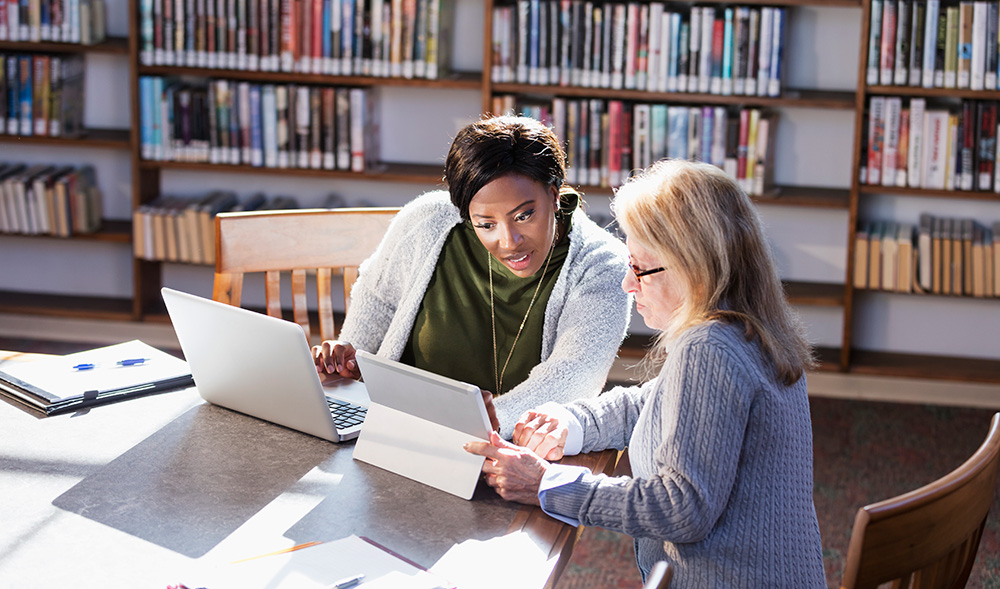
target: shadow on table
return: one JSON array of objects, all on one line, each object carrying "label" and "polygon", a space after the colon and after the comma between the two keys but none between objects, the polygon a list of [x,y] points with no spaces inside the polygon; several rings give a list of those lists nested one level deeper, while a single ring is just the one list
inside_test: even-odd
[{"label": "shadow on table", "polygon": [[[452,545],[470,539],[484,540],[505,534],[522,506],[504,500],[482,481],[469,501],[371,465],[352,459],[352,452],[337,452],[319,468],[325,472],[343,475],[340,484],[327,492],[324,499],[284,534],[297,544],[310,541],[328,541],[354,534],[368,538],[424,567],[432,566]],[[352,443],[344,448],[354,449]]]},{"label": "shadow on table", "polygon": [[337,452],[337,445],[208,404],[191,409],[95,473],[87,477],[52,502],[56,506],[192,558],[204,555],[259,511],[292,486],[308,472]]}]

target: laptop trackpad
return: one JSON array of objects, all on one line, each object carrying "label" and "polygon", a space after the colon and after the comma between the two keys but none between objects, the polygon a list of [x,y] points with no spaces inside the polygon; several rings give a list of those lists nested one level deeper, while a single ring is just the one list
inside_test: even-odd
[{"label": "laptop trackpad", "polygon": [[325,375],[321,377],[324,393],[328,397],[335,398],[366,407],[370,404],[369,396],[366,388],[363,382],[358,381],[351,379],[333,375]]}]

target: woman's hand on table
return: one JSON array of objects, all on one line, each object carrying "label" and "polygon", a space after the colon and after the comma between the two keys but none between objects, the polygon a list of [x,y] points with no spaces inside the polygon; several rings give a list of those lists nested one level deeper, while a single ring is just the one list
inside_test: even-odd
[{"label": "woman's hand on table", "polygon": [[331,340],[326,340],[321,345],[313,346],[312,352],[317,371],[321,375],[335,375],[356,380],[361,379],[361,374],[357,364],[356,355],[356,349],[350,343]]}]

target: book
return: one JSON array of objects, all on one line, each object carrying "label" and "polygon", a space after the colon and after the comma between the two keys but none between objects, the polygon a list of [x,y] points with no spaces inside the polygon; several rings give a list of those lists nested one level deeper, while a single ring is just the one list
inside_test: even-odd
[{"label": "book", "polygon": [[883,159],[885,127],[886,96],[871,96],[869,103],[868,129],[867,144],[868,148],[867,155],[867,184],[877,185],[882,183],[881,178]]},{"label": "book", "polygon": [[898,225],[897,244],[897,258],[896,262],[897,274],[895,282],[897,292],[913,292],[913,287],[915,278],[914,267],[915,254],[913,241],[915,228],[912,224],[902,223]]},{"label": "book", "polygon": [[922,213],[919,218],[919,222],[917,228],[917,256],[918,264],[916,272],[917,276],[917,283],[923,292],[930,292],[932,288],[932,269],[933,265],[932,250],[932,234],[934,222],[934,217],[926,213]]},{"label": "book", "polygon": [[5,364],[0,373],[0,394],[21,405],[48,415],[54,415],[147,395],[190,387],[194,384],[186,362],[137,340],[63,356],[55,356],[29,362]]},{"label": "book", "polygon": [[872,290],[877,290],[881,289],[882,269],[882,242],[885,230],[885,222],[874,222],[871,227],[868,250],[869,254],[868,271],[868,288]]},{"label": "book", "polygon": [[855,233],[854,252],[853,281],[853,287],[857,289],[865,289],[868,285],[869,240],[870,224],[865,224],[859,223],[858,227]]},{"label": "book", "polygon": [[933,88],[935,85],[935,62],[936,48],[938,44],[938,32],[940,11],[940,4],[939,0],[927,0],[926,4],[923,52],[922,75],[922,86],[925,88]]},{"label": "book", "polygon": [[883,9],[881,23],[879,72],[879,84],[884,85],[892,85],[894,77],[895,57],[897,21],[897,0],[883,0]]},{"label": "book", "polygon": [[922,160],[924,165],[922,187],[930,189],[944,189],[947,163],[948,143],[948,123],[949,113],[944,110],[933,109],[925,111],[925,120],[923,137],[924,153]]},{"label": "book", "polygon": [[869,31],[867,63],[866,74],[866,83],[869,85],[879,85],[881,66],[881,54],[882,44],[881,39],[883,28],[882,20],[883,16],[883,0],[871,0],[870,6]]}]

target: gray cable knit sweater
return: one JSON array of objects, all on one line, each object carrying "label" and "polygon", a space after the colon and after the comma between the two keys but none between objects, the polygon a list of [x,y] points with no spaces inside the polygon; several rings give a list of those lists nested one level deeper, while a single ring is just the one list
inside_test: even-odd
[{"label": "gray cable knit sweater", "polygon": [[620,531],[636,538],[637,559],[644,578],[657,560],[666,559],[676,568],[671,587],[817,588],[826,586],[818,525],[813,500],[811,421],[804,377],[790,388],[776,382],[758,343],[745,341],[742,327],[711,322],[689,329],[674,342],[659,377],[639,387],[615,388],[595,399],[580,400],[565,407],[579,420],[583,430],[583,451],[628,447],[634,478],[584,475],[572,483],[546,491],[545,510],[578,519],[582,524]]},{"label": "gray cable knit sweater", "polygon": [[[627,329],[631,307],[631,298],[622,291],[621,282],[627,267],[627,250],[623,244],[588,218],[581,210],[576,210],[572,220],[569,252],[546,305],[540,363],[531,370],[528,379],[494,401],[503,437],[510,438],[517,419],[522,413],[547,401],[567,402],[600,392]],[[352,290],[352,304],[338,338],[359,348],[394,360],[399,359],[407,342],[426,289],[434,272],[440,252],[451,229],[461,222],[461,217],[446,191],[433,191],[420,196],[405,206],[395,218],[375,253],[361,265],[359,278]],[[490,325],[469,327],[482,330],[484,341],[490,341]],[[493,366],[483,366],[483,370],[492,373]]]}]

